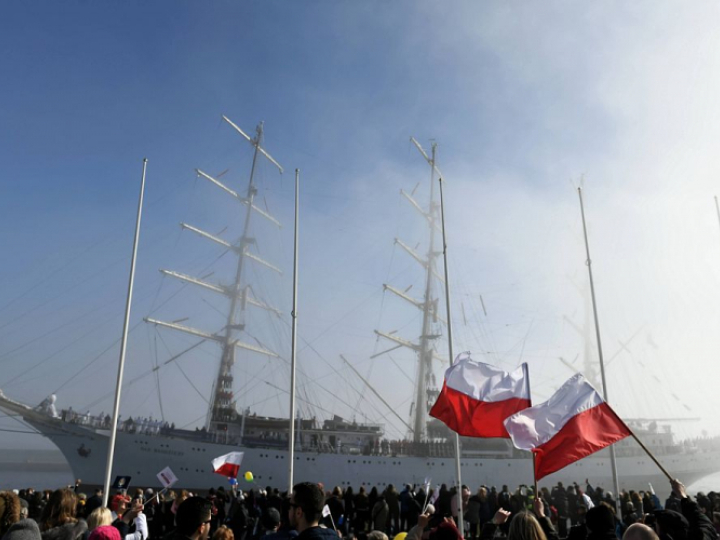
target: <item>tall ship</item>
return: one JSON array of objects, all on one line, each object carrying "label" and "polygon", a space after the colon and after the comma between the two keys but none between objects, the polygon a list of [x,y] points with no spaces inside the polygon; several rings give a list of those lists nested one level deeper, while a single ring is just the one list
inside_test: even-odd
[{"label": "tall ship", "polygon": [[[113,475],[131,476],[133,486],[157,487],[157,473],[169,466],[180,480],[176,486],[200,491],[224,483],[212,472],[211,459],[232,451],[243,451],[242,471],[252,471],[257,485],[287,486],[290,423],[295,427],[294,481],[322,482],[326,487],[365,487],[423,483],[429,477],[433,483],[455,484],[455,437],[443,423],[427,415],[443,384],[437,375],[449,362],[443,346],[447,322],[441,314],[445,299],[441,294],[444,277],[438,269],[441,214],[435,186],[440,173],[436,163],[436,144],[428,154],[415,139],[410,139],[429,167],[429,199],[423,202],[415,199],[415,191],[400,193],[427,226],[427,250],[422,254],[398,237],[394,243],[419,266],[424,275],[422,296],[414,298],[409,291],[387,283],[381,287],[422,315],[418,338],[412,339],[387,330],[375,329],[376,336],[389,347],[374,356],[380,356],[401,348],[410,350],[416,359],[415,381],[409,414],[394,409],[348,360],[344,361],[371,393],[375,393],[406,430],[404,438],[388,437],[384,424],[363,422],[334,415],[325,420],[309,417],[290,418],[263,416],[237,405],[234,366],[263,357],[277,358],[281,353],[265,346],[249,328],[248,310],[260,310],[282,318],[283,313],[260,296],[249,278],[255,271],[282,272],[278,266],[260,256],[259,241],[252,233],[255,221],[274,228],[281,223],[259,204],[255,174],[260,160],[265,160],[282,172],[282,167],[263,147],[263,127],[260,123],[253,138],[225,116],[224,121],[253,148],[252,166],[245,191],[237,191],[209,173],[197,169],[197,175],[237,201],[242,209],[242,233],[234,243],[185,222],[182,227],[235,256],[234,273],[230,285],[169,270],[160,270],[165,275],[226,298],[225,326],[214,331],[146,316],[145,321],[163,331],[182,332],[198,340],[186,350],[207,342],[215,344],[219,352],[213,386],[206,390],[208,406],[203,428],[181,429],[168,422],[139,417],[119,421]],[[111,424],[110,416],[83,414],[57,407],[53,395],[38,405],[23,404],[0,391],[0,408],[17,416],[53,442],[65,456],[75,476],[87,484],[103,484]],[[460,439],[462,482],[470,487],[532,484],[532,461],[529,453],[514,449],[508,439]],[[719,470],[720,452],[717,448],[691,448],[676,442],[670,429],[662,429],[654,419],[639,419],[628,422],[671,474],[688,484]],[[627,439],[616,444],[618,473],[622,489],[643,489],[651,482],[662,495],[668,481],[634,441]],[[613,483],[608,451],[603,450],[547,477],[543,484],[585,482],[611,489]]]}]

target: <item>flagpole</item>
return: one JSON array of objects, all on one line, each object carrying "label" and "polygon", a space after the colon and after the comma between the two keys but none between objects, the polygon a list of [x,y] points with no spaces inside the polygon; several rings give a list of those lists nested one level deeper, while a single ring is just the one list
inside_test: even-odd
[{"label": "flagpole", "polygon": [[[580,186],[578,190],[586,251],[586,264],[588,269],[595,328],[603,390],[603,399],[608,403],[608,396],[600,331],[596,300],[592,270],[592,264],[590,254],[586,223],[582,193],[582,189]],[[616,499],[616,509],[619,516],[621,511],[620,504],[620,492],[616,458],[614,445],[610,445],[610,456]]]},{"label": "flagpole", "polygon": [[[454,361],[451,317],[449,287],[449,279],[447,253],[447,247],[444,209],[443,188],[443,178],[439,175],[439,186],[441,217],[443,248],[444,274],[445,282],[446,306],[446,311],[448,335],[448,344],[450,365],[453,365]],[[459,435],[455,432],[456,474],[457,480],[458,512],[458,529],[461,535],[464,536],[463,507],[463,499],[461,475],[461,449]]]},{"label": "flagpole", "polygon": [[108,446],[107,462],[103,494],[103,506],[107,508],[108,502],[115,446],[120,404],[128,331],[134,281],[135,268],[140,231],[146,174],[146,170],[148,159],[144,157],[141,183],[132,253],[124,321],[122,335],[114,404],[113,417]]},{"label": "flagpole", "polygon": [[295,169],[295,202],[294,247],[293,288],[292,328],[291,349],[291,370],[290,393],[289,436],[289,453],[288,494],[292,493],[294,478],[294,471],[295,429],[295,390],[296,368],[296,356],[297,342],[296,338],[297,328],[297,295],[298,273],[298,225],[299,203],[299,169]]},{"label": "flagpole", "polygon": [[[529,370],[527,363],[522,363],[523,370],[526,382],[526,386],[529,403],[529,407],[532,407],[532,402],[530,381]],[[538,486],[538,482],[536,476],[536,468],[535,466],[536,456],[534,452],[532,452],[532,458],[533,476],[535,496],[537,498],[539,497]]]}]

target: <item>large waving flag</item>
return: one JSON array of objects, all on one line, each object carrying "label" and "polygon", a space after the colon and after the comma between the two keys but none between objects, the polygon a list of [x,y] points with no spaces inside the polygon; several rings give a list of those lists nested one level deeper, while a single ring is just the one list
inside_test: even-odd
[{"label": "large waving flag", "polygon": [[470,353],[461,353],[456,359],[454,364],[446,370],[443,388],[431,410],[430,415],[444,422],[448,427],[462,436],[491,438],[495,437],[510,438],[503,422],[506,418],[530,406],[530,399],[526,374],[526,363],[509,374],[492,366],[471,360]]},{"label": "large waving flag", "polygon": [[515,447],[533,452],[535,456],[535,475],[536,481],[606,447],[632,434],[629,429],[592,386],[580,373],[571,378],[546,402],[524,410],[512,416],[505,421],[505,425]]},{"label": "large waving flag", "polygon": [[212,460],[212,465],[215,473],[231,478],[237,478],[237,477],[244,454],[243,452],[230,452],[230,453],[220,456]]}]

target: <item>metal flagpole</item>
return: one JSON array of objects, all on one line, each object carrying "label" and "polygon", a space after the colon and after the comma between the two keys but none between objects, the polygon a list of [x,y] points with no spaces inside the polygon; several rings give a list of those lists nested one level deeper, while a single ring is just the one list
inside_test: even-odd
[{"label": "metal flagpole", "polygon": [[716,196],[714,197],[718,219],[720,225],[720,206],[718,202],[718,197]]},{"label": "metal flagpole", "polygon": [[[530,402],[530,407],[532,407],[531,386],[530,384],[529,367],[527,363],[523,363],[523,370],[526,382],[526,386],[527,390],[528,398]],[[535,466],[536,460],[536,455],[533,451],[532,455],[533,477],[535,496],[536,500],[540,496],[538,489],[538,481],[536,475],[536,470]]]},{"label": "metal flagpole", "polygon": [[[595,326],[600,368],[603,388],[603,399],[608,403],[608,396],[600,332],[595,293],[587,231],[586,225],[582,192],[582,188],[578,188],[578,193],[579,197],[587,259],[586,262],[588,269],[592,303]],[[619,516],[620,514],[620,495],[615,448],[611,444],[610,449],[611,468],[613,476],[616,499],[616,509]]]},{"label": "metal flagpole", "polygon": [[[445,228],[443,191],[443,179],[441,175],[439,178],[439,186],[441,217],[443,248],[444,273],[445,285],[448,338],[449,359],[451,366],[454,362],[452,332],[449,289],[449,280],[447,254],[446,229]],[[455,432],[456,467],[458,506],[458,529],[463,537],[464,535],[464,529],[463,510],[462,506],[463,500],[461,473],[461,460],[460,462],[461,449],[459,435]]]},{"label": "metal flagpole", "polygon": [[128,288],[123,329],[121,343],[118,371],[115,394],[113,417],[108,448],[108,453],[103,495],[103,506],[107,508],[109,494],[114,454],[118,420],[124,367],[132,297],[136,259],[139,239],[147,164],[148,160],[144,157],[140,193],[137,214]]},{"label": "metal flagpole", "polygon": [[295,429],[295,390],[296,368],[296,349],[297,342],[296,338],[297,328],[297,294],[298,272],[298,224],[299,202],[299,169],[295,169],[295,202],[294,247],[293,288],[292,328],[291,351],[290,405],[289,423],[289,459],[288,494],[292,493],[294,478],[294,471]]}]

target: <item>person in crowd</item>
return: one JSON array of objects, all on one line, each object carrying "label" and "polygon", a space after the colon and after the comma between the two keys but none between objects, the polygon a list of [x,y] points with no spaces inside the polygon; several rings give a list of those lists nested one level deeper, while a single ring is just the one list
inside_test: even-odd
[{"label": "person in crowd", "polygon": [[86,523],[87,523],[88,535],[95,529],[102,526],[111,525],[114,521],[112,513],[108,508],[101,506],[93,510],[87,518]]},{"label": "person in crowd", "polygon": [[327,526],[333,526],[340,528],[344,521],[343,517],[345,513],[345,507],[342,498],[342,491],[339,486],[335,486],[329,498],[327,498],[326,503],[330,511],[330,515],[324,523]]},{"label": "person in crowd", "polygon": [[371,522],[372,530],[383,532],[385,531],[389,515],[389,506],[383,495],[380,495],[376,500],[375,504],[372,508],[371,513]]},{"label": "person in crowd", "polygon": [[367,534],[367,540],[388,540],[388,536],[384,532],[374,530],[376,531],[372,531]]},{"label": "person in crowd", "polygon": [[177,508],[175,516],[176,525],[174,531],[165,537],[168,540],[207,540],[210,531],[211,519],[212,503],[206,499],[201,497],[187,497]]},{"label": "person in crowd", "polygon": [[562,482],[558,482],[557,486],[551,490],[551,503],[557,509],[558,529],[559,536],[563,538],[567,536],[567,520],[569,516],[569,505],[567,492],[563,486]]},{"label": "person in crowd", "polygon": [[[497,528],[507,529],[507,540],[559,540],[558,535],[553,526],[550,520],[545,514],[543,501],[539,498],[533,499],[533,513],[524,510],[517,513],[510,520],[512,513],[503,509],[498,509],[492,521],[486,524],[481,535],[482,538],[492,538]],[[506,526],[509,520],[509,527]]]},{"label": "person in crowd", "polygon": [[343,501],[345,508],[345,527],[347,531],[353,530],[355,526],[355,504],[353,488],[350,485],[345,491],[343,497]]},{"label": "person in crowd", "polygon": [[0,537],[3,540],[41,540],[41,536],[39,528],[35,520],[28,518],[29,505],[24,499],[20,498],[12,492],[0,492]]},{"label": "person in crowd", "polygon": [[319,522],[324,504],[324,498],[322,490],[315,484],[304,482],[295,485],[293,488],[288,511],[290,525],[299,532],[297,540],[338,540],[338,535],[334,530],[320,527]]},{"label": "person in crowd", "polygon": [[20,498],[14,493],[10,491],[0,491],[0,538],[10,529],[10,527],[21,519],[21,507]]},{"label": "person in crowd", "polygon": [[480,515],[482,503],[481,496],[485,488],[479,488],[476,494],[470,497],[468,501],[467,510],[464,515],[464,519],[467,521],[468,527],[468,535],[470,540],[475,540],[479,537],[480,529]]},{"label": "person in crowd", "polygon": [[[262,540],[291,540],[298,536],[297,531],[291,528],[289,521],[290,505],[290,501],[289,497],[284,497],[282,503],[282,507],[280,511],[280,522],[279,527],[276,528],[274,533],[265,535]],[[347,535],[345,535],[345,539],[347,540]]]},{"label": "person in crowd", "polygon": [[634,523],[628,527],[623,535],[622,540],[659,540],[657,533],[650,527],[642,523]]},{"label": "person in crowd", "polygon": [[679,502],[681,512],[667,509],[655,512],[656,524],[656,530],[661,540],[666,540],[670,538],[674,540],[718,540],[718,534],[708,516],[701,512],[698,504],[688,496],[685,487],[679,480],[675,479],[671,483],[673,495]]},{"label": "person in crowd", "polygon": [[99,488],[95,490],[93,495],[87,499],[84,508],[86,518],[96,509],[101,507],[103,502],[102,500],[103,490]]},{"label": "person in crowd", "polygon": [[267,507],[263,512],[260,522],[261,528],[257,537],[265,539],[275,535],[280,527],[281,523],[281,518],[280,511],[273,507]]},{"label": "person in crowd", "polygon": [[121,535],[117,528],[111,525],[104,525],[95,528],[89,535],[88,540],[121,540]]},{"label": "person in crowd", "polygon": [[234,540],[234,535],[231,529],[224,525],[221,525],[214,533],[212,536],[212,540]]},{"label": "person in crowd", "polygon": [[409,527],[408,518],[409,506],[409,502],[413,497],[412,490],[412,486],[409,484],[405,484],[403,491],[399,494],[400,510],[400,530],[406,531]]},{"label": "person in crowd", "polygon": [[71,489],[64,488],[56,490],[52,493],[44,509],[39,523],[42,537],[43,540],[77,540],[81,538],[87,530],[87,526],[85,521],[76,517],[77,502],[75,493]]},{"label": "person in crowd", "polygon": [[244,540],[252,529],[250,522],[250,517],[245,504],[244,495],[242,491],[238,491],[231,505],[228,516],[227,524],[233,532],[235,540]]},{"label": "person in crowd", "polygon": [[385,500],[388,506],[388,522],[386,528],[391,534],[396,534],[400,532],[400,509],[399,494],[393,484],[389,484],[385,491]]},{"label": "person in crowd", "polygon": [[367,526],[370,516],[369,498],[366,493],[364,486],[361,486],[354,500],[355,512],[355,532],[363,532],[367,530]]}]

